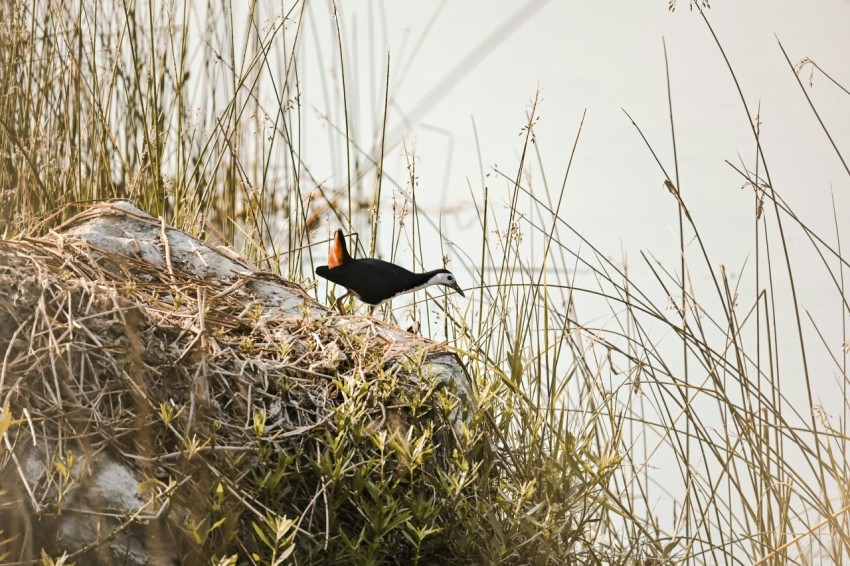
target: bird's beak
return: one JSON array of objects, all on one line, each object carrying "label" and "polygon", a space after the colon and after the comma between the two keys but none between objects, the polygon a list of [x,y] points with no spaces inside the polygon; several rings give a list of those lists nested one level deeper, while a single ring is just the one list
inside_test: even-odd
[{"label": "bird's beak", "polygon": [[465,298],[465,295],[459,285],[456,282],[450,286],[454,290],[463,297]]}]

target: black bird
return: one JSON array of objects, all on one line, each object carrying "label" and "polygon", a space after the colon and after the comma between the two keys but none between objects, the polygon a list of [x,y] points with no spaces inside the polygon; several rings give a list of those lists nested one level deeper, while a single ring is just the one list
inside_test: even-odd
[{"label": "black bird", "polygon": [[432,285],[443,285],[457,291],[461,296],[465,296],[452,273],[446,269],[439,269],[422,273],[415,273],[392,263],[373,258],[353,259],[348,252],[342,230],[337,230],[330,246],[328,257],[328,265],[316,268],[316,275],[347,288],[348,292],[336,300],[336,308],[343,314],[342,301],[349,296],[353,295],[373,308],[400,295],[416,291]]}]

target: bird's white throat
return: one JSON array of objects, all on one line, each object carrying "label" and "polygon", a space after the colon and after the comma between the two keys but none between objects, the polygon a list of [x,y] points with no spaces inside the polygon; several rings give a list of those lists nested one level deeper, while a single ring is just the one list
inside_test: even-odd
[{"label": "bird's white throat", "polygon": [[434,285],[446,285],[451,286],[455,284],[454,276],[450,273],[441,272],[434,275],[424,283],[422,284],[400,292],[383,300],[375,306],[380,305],[397,297],[403,295],[415,292]]}]

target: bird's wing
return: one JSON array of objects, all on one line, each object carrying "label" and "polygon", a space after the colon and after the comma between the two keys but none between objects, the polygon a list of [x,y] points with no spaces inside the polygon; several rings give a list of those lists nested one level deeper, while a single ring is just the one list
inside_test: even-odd
[{"label": "bird's wing", "polygon": [[377,304],[410,287],[410,282],[421,276],[395,264],[372,258],[363,258],[332,269],[322,266],[316,269],[316,274],[333,282],[343,286],[357,294],[362,301],[368,304]]}]

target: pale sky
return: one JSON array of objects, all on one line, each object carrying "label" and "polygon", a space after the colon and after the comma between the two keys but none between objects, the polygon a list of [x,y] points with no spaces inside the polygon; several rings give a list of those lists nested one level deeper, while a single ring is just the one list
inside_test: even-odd
[{"label": "pale sky", "polygon": [[[465,193],[466,177],[477,178],[478,165],[470,118],[475,118],[485,167],[495,163],[510,172],[522,143],[518,136],[529,102],[539,85],[543,96],[537,133],[549,177],[560,177],[583,109],[588,109],[585,127],[571,179],[570,221],[609,240],[616,248],[624,237],[644,247],[664,238],[664,222],[656,218],[652,228],[639,210],[655,211],[670,201],[660,186],[660,173],[621,109],[626,109],[638,122],[668,165],[672,168],[662,38],[666,38],[679,146],[682,189],[693,212],[710,219],[737,213],[753,203],[737,188],[740,179],[722,160],[737,160],[737,151],[751,158],[754,145],[738,95],[721,56],[700,16],[683,1],[672,14],[664,2],[567,2],[555,0],[528,2],[524,11],[517,2],[363,2],[343,5],[343,35],[357,35],[357,47],[348,53],[363,107],[382,95],[384,53],[389,50],[393,60],[391,93],[396,103],[388,131],[399,134],[401,113],[414,113],[419,127],[403,130],[407,140],[415,136],[422,187]],[[820,218],[831,183],[838,195],[850,193],[848,177],[820,129],[778,47],[777,38],[782,41],[793,63],[808,56],[840,81],[850,82],[850,1],[807,2],[715,2],[707,13],[754,110],[761,103],[764,141],[776,188],[805,214]],[[850,98],[819,76],[810,92],[839,147],[850,147]],[[452,76],[452,71],[496,30],[507,24],[491,49]],[[370,47],[367,22],[372,18],[378,28]],[[369,87],[370,64],[377,66],[375,90]],[[433,93],[447,75],[452,77],[449,89]],[[511,22],[523,11],[530,17],[514,26]],[[381,29],[381,6],[385,12],[386,30]]]},{"label": "pale sky", "polygon": [[[570,175],[563,217],[608,255],[619,260],[625,250],[632,262],[642,249],[675,266],[678,256],[678,227],[675,201],[662,186],[663,176],[623,109],[637,121],[672,176],[673,166],[662,38],[667,42],[682,194],[702,233],[714,264],[725,263],[734,277],[748,257],[752,267],[753,193],[740,189],[743,180],[724,161],[754,165],[755,145],[738,93],[721,54],[699,13],[682,0],[671,13],[665,1],[568,2],[564,0],[432,2],[340,2],[349,98],[355,140],[370,148],[382,105],[386,53],[391,53],[391,109],[388,125],[387,173],[404,185],[406,171],[399,140],[417,149],[418,196],[435,219],[443,209],[445,233],[468,249],[477,249],[481,234],[473,220],[468,184],[480,193],[479,159],[472,124],[474,118],[485,174],[497,166],[511,176],[516,170],[526,112],[538,86],[543,94],[535,133],[549,184],[559,187],[583,110],[588,111]],[[778,45],[781,40],[793,65],[809,56],[846,88],[850,88],[850,2],[844,0],[809,2],[750,0],[733,2],[715,1],[706,13],[734,69],[752,113],[761,107],[762,139],[775,189],[807,224],[834,244],[831,194],[833,190],[841,226],[850,226],[850,178],[810,109]],[[322,98],[318,84],[339,75],[335,36],[328,2],[312,2],[308,16],[313,22],[302,46],[306,70],[301,77],[306,100],[342,125],[342,105]],[[840,328],[840,308],[834,291],[824,303],[825,273],[807,240],[792,227],[786,230],[803,305],[832,330]],[[846,161],[850,159],[850,97],[816,72],[813,87],[808,87],[808,69],[802,75],[807,90]],[[492,176],[486,181],[493,199],[507,201],[510,183]],[[309,134],[312,159],[327,153],[327,134]],[[332,184],[344,184],[344,171],[329,161],[325,171]],[[536,191],[542,188],[536,159],[528,168]],[[389,216],[391,199],[383,198],[383,212]]]}]

